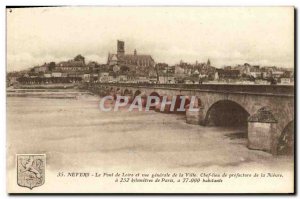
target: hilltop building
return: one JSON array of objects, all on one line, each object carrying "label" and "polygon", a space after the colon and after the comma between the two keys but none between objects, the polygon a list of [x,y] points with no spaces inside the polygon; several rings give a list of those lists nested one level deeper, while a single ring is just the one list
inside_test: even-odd
[{"label": "hilltop building", "polygon": [[72,72],[88,72],[90,67],[86,66],[84,57],[80,55],[79,55],[74,58],[74,59],[66,61],[59,62],[56,66],[55,69],[57,71],[69,73]]}]

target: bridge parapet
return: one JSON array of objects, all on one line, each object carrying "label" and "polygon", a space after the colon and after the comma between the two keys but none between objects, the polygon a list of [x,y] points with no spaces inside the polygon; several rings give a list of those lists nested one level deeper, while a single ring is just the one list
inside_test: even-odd
[{"label": "bridge parapet", "polygon": [[143,88],[154,89],[159,89],[182,90],[191,90],[207,92],[211,92],[234,93],[246,93],[251,94],[268,95],[285,96],[294,97],[294,85],[254,85],[250,84],[248,85],[226,84],[149,84],[127,83],[91,83],[93,84],[106,86],[123,87]]}]

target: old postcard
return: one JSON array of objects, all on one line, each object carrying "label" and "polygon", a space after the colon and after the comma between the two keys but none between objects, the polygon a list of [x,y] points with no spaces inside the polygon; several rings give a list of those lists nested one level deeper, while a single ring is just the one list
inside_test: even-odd
[{"label": "old postcard", "polygon": [[294,193],[294,125],[295,72],[294,57],[294,7],[95,7],[60,7],[38,7],[6,8],[7,60],[6,89],[7,111],[7,193]]}]

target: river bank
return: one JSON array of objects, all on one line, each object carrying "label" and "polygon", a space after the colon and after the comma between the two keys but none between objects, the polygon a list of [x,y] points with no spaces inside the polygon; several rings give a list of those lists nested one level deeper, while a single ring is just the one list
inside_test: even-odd
[{"label": "river bank", "polygon": [[70,89],[77,88],[81,85],[77,83],[57,83],[55,84],[23,84],[16,84],[7,88],[8,90],[13,89]]}]

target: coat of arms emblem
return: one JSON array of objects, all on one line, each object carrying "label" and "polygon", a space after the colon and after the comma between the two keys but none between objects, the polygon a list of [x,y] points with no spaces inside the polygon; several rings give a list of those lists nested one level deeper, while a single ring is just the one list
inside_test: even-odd
[{"label": "coat of arms emblem", "polygon": [[17,182],[19,186],[23,187],[27,187],[31,189],[43,185],[45,181],[45,168],[46,158],[45,154],[25,154],[19,155],[18,153],[17,158]]}]

